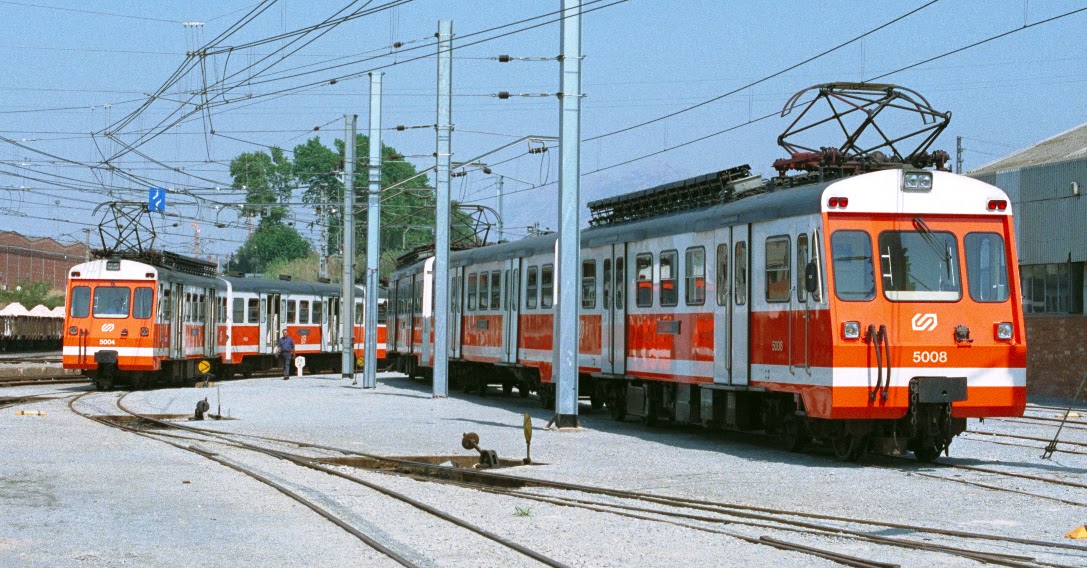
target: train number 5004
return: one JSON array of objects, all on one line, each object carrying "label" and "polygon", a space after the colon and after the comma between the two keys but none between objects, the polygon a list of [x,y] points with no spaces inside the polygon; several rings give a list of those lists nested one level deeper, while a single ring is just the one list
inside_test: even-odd
[{"label": "train number 5004", "polygon": [[948,357],[946,351],[915,351],[913,354],[913,363],[946,363]]}]

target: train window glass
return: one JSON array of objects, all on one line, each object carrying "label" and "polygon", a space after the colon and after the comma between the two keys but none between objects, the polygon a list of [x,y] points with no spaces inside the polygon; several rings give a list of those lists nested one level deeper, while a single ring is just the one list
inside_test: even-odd
[{"label": "train window glass", "polygon": [[542,266],[541,270],[540,285],[540,307],[544,309],[548,309],[552,307],[554,298],[553,275],[553,265],[548,264]]},{"label": "train window glass", "polygon": [[674,306],[678,304],[679,293],[678,288],[678,252],[673,250],[660,253],[660,304],[663,306]]},{"label": "train window glass", "polygon": [[423,298],[421,274],[414,283],[414,313],[422,313],[422,300]]},{"label": "train window glass", "polygon": [[482,272],[479,274],[478,289],[478,310],[483,311],[489,309],[489,281],[487,272]]},{"label": "train window glass", "polygon": [[160,296],[160,299],[162,303],[162,307],[160,311],[160,315],[163,321],[170,321],[173,311],[173,306],[171,290],[167,288],[165,288]]},{"label": "train window glass", "polygon": [[636,305],[639,307],[652,307],[653,303],[653,257],[651,253],[643,253],[636,256]]},{"label": "train window glass", "polygon": [[356,301],[355,305],[354,316],[354,321],[355,325],[363,325],[364,317],[364,312],[363,303],[360,301]]},{"label": "train window glass", "polygon": [[871,242],[870,236],[866,232],[841,230],[833,233],[831,237],[835,292],[838,298],[845,301],[866,301],[875,298],[875,281]]},{"label": "train window glass", "polygon": [[503,311],[509,311],[511,294],[510,279],[510,269],[505,269],[503,276],[503,305],[502,307]]},{"label": "train window glass", "polygon": [[284,323],[289,324],[297,324],[297,300],[289,300],[287,303],[287,307],[286,318]]},{"label": "train window glass", "polygon": [[245,324],[245,300],[241,298],[234,298],[232,305],[232,319],[233,323],[241,324]]},{"label": "train window glass", "polygon": [[137,319],[146,319],[151,317],[154,305],[154,289],[141,287],[135,290],[133,304],[133,317]]},{"label": "train window glass", "polygon": [[823,268],[821,250],[821,242],[819,232],[816,231],[811,234],[811,260],[815,267],[816,285],[816,290],[811,294],[814,301],[818,302],[822,301],[823,282],[822,281]]},{"label": "train window glass", "polygon": [[602,267],[603,289],[602,306],[604,310],[611,310],[611,293],[613,284],[612,280],[611,259],[604,259]]},{"label": "train window glass", "polygon": [[323,310],[324,306],[323,302],[319,301],[314,301],[312,305],[311,320],[312,324],[319,324],[323,323]]},{"label": "train window glass", "polygon": [[690,247],[685,252],[685,301],[687,305],[703,305],[705,301],[706,290],[705,267],[705,247]]},{"label": "train window glass", "polygon": [[304,300],[299,302],[299,324],[310,324],[310,302]]},{"label": "train window glass", "polygon": [[260,315],[259,304],[257,299],[249,299],[247,302],[247,317],[245,321],[248,323],[258,323]]},{"label": "train window glass", "polygon": [[206,297],[202,292],[198,297],[198,322],[203,323],[206,319]]},{"label": "train window glass", "polygon": [[728,244],[721,244],[717,246],[716,255],[717,262],[716,277],[716,291],[717,305],[722,306],[726,305],[728,296],[729,285],[728,276],[728,254],[729,248]]},{"label": "train window glass", "polygon": [[490,308],[493,310],[499,310],[501,301],[501,271],[491,271],[490,286],[491,286],[490,297]]},{"label": "train window glass", "polygon": [[935,232],[922,223],[914,223],[919,226],[919,231],[887,231],[880,234],[878,239],[884,296],[891,301],[930,301],[945,302],[958,301],[962,295],[956,236],[948,232]]},{"label": "train window glass", "polygon": [[964,238],[964,242],[969,290],[971,298],[978,302],[1005,302],[1009,296],[1007,263],[1003,237],[996,233],[969,233]]},{"label": "train window glass", "polygon": [[537,306],[538,282],[538,267],[534,266],[530,266],[527,271],[526,286],[526,309],[535,309]]},{"label": "train window glass", "polygon": [[799,302],[807,302],[807,292],[805,280],[805,276],[808,259],[808,235],[802,234],[797,237],[796,283],[795,283],[797,298]]},{"label": "train window glass", "polygon": [[77,286],[72,288],[70,304],[70,316],[74,318],[84,318],[89,315],[90,307],[90,288],[87,286]]},{"label": "train window glass", "polygon": [[260,309],[259,311],[261,324],[267,321],[268,312],[267,311],[267,299],[263,297],[260,301]]},{"label": "train window glass", "polygon": [[475,311],[476,307],[477,293],[477,275],[474,273],[468,275],[467,288],[466,287],[467,299],[467,311]]},{"label": "train window glass", "polygon": [[387,320],[387,302],[383,302],[379,301],[377,306],[378,310],[377,317],[377,324],[384,324]]},{"label": "train window glass", "polygon": [[791,291],[791,261],[790,256],[791,242],[788,236],[769,237],[765,243],[765,272],[766,276],[765,291],[765,297],[768,302],[785,302],[790,299]]},{"label": "train window glass", "polygon": [[747,249],[746,242],[742,241],[735,243],[733,259],[734,264],[733,267],[734,289],[733,294],[736,305],[742,305],[746,304],[747,294],[747,266],[748,262],[747,257]]},{"label": "train window glass", "polygon": [[624,302],[625,284],[625,257],[619,257],[615,259],[615,280],[616,284],[614,290],[614,305],[616,310],[622,310],[625,306]]},{"label": "train window glass", "polygon": [[95,317],[118,318],[128,317],[129,313],[130,294],[131,292],[130,288],[123,286],[100,286],[95,288],[94,292],[93,313]]},{"label": "train window glass", "polygon": [[596,305],[596,262],[592,260],[582,262],[582,282],[581,307],[584,309],[595,309]]},{"label": "train window glass", "polygon": [[225,323],[226,319],[225,315],[226,315],[226,298],[219,298],[218,320],[216,320],[220,323]]}]

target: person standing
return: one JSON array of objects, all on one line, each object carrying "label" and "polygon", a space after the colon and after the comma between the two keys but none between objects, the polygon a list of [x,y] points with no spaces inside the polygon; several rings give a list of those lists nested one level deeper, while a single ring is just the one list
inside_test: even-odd
[{"label": "person standing", "polygon": [[288,336],[288,332],[285,328],[282,333],[282,337],[278,340],[277,349],[283,368],[283,380],[289,380],[290,368],[293,355],[295,349],[295,345],[292,338]]}]

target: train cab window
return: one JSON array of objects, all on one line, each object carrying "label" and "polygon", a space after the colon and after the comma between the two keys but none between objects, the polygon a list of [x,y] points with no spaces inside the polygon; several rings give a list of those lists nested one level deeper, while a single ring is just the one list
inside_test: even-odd
[{"label": "train cab window", "polygon": [[949,232],[934,232],[921,219],[915,219],[914,224],[918,231],[887,231],[880,234],[878,240],[883,289],[885,297],[892,301],[925,301],[948,302],[958,301],[962,296],[956,236]]},{"label": "train cab window", "polygon": [[310,302],[305,300],[299,302],[299,324],[310,324]]},{"label": "train cab window", "polygon": [[795,283],[798,302],[807,302],[807,290],[805,280],[805,274],[808,261],[808,235],[802,234],[797,237],[796,283]]},{"label": "train cab window", "polygon": [[552,307],[554,298],[553,265],[548,264],[542,266],[541,270],[540,285],[540,307],[544,309],[548,309]]},{"label": "train cab window", "polygon": [[129,313],[130,293],[130,288],[122,286],[100,286],[95,288],[94,292],[93,313],[95,317],[118,318],[128,317]]},{"label": "train cab window", "polygon": [[289,300],[287,303],[287,307],[286,318],[284,323],[289,324],[294,324],[298,323],[296,318],[297,318],[297,300]]},{"label": "train cab window", "polygon": [[87,286],[77,286],[72,288],[69,313],[72,318],[84,318],[88,316],[90,311],[90,288]]},{"label": "train cab window", "polygon": [[477,298],[477,274],[473,273],[468,275],[468,279],[466,291],[467,295],[467,311],[475,311]]},{"label": "train cab window", "polygon": [[721,244],[717,246],[716,255],[717,266],[716,273],[716,290],[717,306],[723,306],[727,304],[729,287],[728,272],[728,256],[729,248],[728,244]]},{"label": "train cab window", "polygon": [[679,294],[678,285],[678,252],[674,250],[660,253],[660,306],[674,306],[678,305]]},{"label": "train cab window", "polygon": [[748,280],[747,275],[748,270],[747,247],[746,242],[736,242],[734,248],[733,263],[733,270],[734,286],[733,295],[736,305],[742,305],[746,304],[747,294],[747,284]]},{"label": "train cab window", "polygon": [[1005,302],[1009,296],[1008,274],[1003,237],[996,233],[969,233],[964,238],[964,242],[969,290],[971,298],[977,302]]},{"label": "train cab window", "polygon": [[154,298],[154,293],[152,288],[141,287],[135,290],[133,304],[133,317],[137,319],[146,319],[151,318]]},{"label": "train cab window", "polygon": [[636,255],[636,305],[639,307],[652,307],[653,303],[653,256],[650,252]]},{"label": "train cab window", "polygon": [[614,290],[614,306],[616,310],[621,310],[625,308],[625,257],[617,257],[615,260],[615,280],[616,284]]},{"label": "train cab window", "polygon": [[499,310],[501,301],[501,271],[491,271],[490,282],[491,287],[490,296],[490,308],[493,310]]},{"label": "train cab window", "polygon": [[236,324],[245,324],[245,300],[241,298],[234,298],[232,304],[232,321]]},{"label": "train cab window", "polygon": [[596,305],[596,262],[592,260],[588,261],[583,261],[582,266],[581,291],[581,305],[582,309],[595,309]]},{"label": "train cab window", "polygon": [[832,233],[831,242],[834,276],[834,288],[838,298],[844,301],[867,301],[875,298],[875,285],[874,266],[870,236],[866,232],[841,230]]},{"label": "train cab window", "polygon": [[603,289],[602,293],[603,309],[610,310],[611,308],[612,284],[612,276],[611,259],[604,259],[602,266]]},{"label": "train cab window", "polygon": [[538,284],[538,267],[534,266],[530,266],[527,270],[526,285],[526,309],[535,309],[537,306]]},{"label": "train cab window", "polygon": [[323,317],[324,303],[320,301],[314,301],[312,305],[311,319],[311,323],[316,324],[323,324]]},{"label": "train cab window", "polygon": [[769,237],[765,243],[765,297],[768,302],[788,302],[791,294],[791,242],[789,236]]},{"label": "train cab window", "polygon": [[705,303],[706,290],[705,267],[705,247],[691,247],[685,250],[685,304],[690,305],[701,305]]}]

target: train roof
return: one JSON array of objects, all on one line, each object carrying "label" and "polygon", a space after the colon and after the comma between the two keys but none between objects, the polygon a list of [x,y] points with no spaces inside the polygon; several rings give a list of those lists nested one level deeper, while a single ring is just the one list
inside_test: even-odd
[{"label": "train roof", "polygon": [[[259,278],[251,278],[227,276],[220,276],[222,280],[229,282],[234,291],[288,294],[304,294],[339,297],[341,293],[341,286],[337,284],[301,281]],[[363,289],[361,286],[356,286],[356,290],[361,293]]]}]

